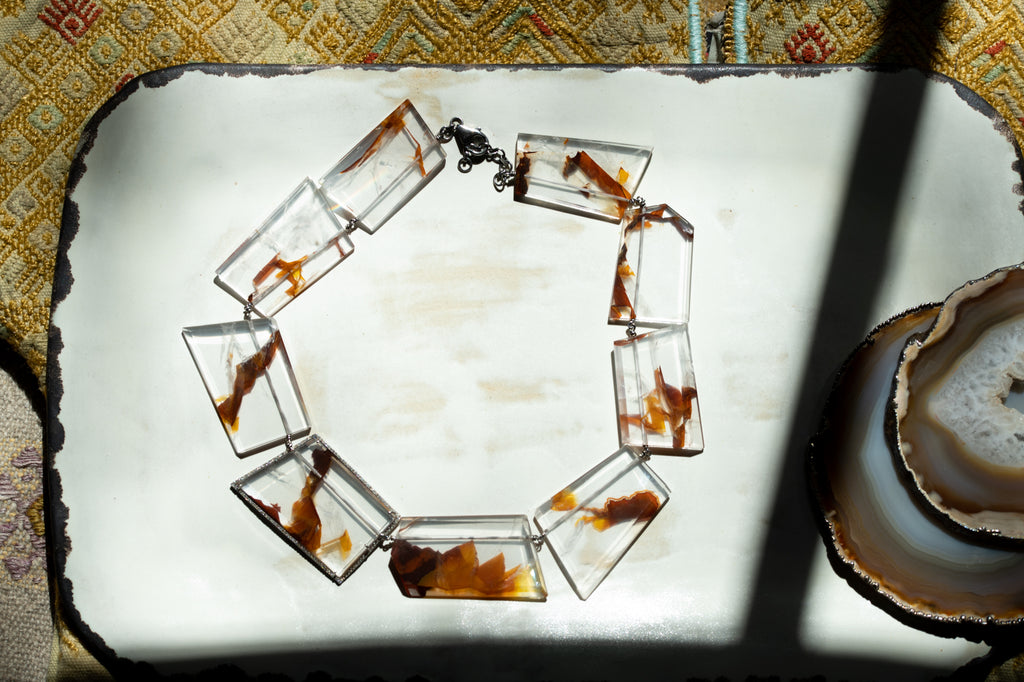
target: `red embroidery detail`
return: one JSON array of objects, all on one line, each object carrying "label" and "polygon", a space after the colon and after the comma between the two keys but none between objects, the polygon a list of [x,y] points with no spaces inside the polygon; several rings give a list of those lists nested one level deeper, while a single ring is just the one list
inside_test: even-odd
[{"label": "red embroidery detail", "polygon": [[135,74],[131,73],[125,73],[121,78],[115,85],[115,91],[119,91],[121,89],[130,81],[135,78]]},{"label": "red embroidery detail", "polygon": [[71,45],[75,45],[78,38],[82,37],[104,10],[89,0],[50,0],[50,5],[43,10],[38,16],[40,20],[55,30]]},{"label": "red embroidery detail", "polygon": [[362,61],[362,63],[366,64],[370,64],[374,63],[379,56],[379,53],[375,52],[368,52]]},{"label": "red embroidery detail", "polygon": [[984,51],[987,55],[993,56],[999,53],[1006,45],[1006,40],[1000,40],[995,43],[985,50]]},{"label": "red embroidery detail", "polygon": [[809,24],[805,23],[803,28],[797,30],[797,34],[785,42],[784,46],[793,62],[802,63],[824,63],[829,56],[835,52],[835,48],[831,47],[820,28],[819,24]]},{"label": "red embroidery detail", "polygon": [[530,19],[544,36],[549,37],[553,36],[555,34],[552,30],[536,12],[528,16]]}]

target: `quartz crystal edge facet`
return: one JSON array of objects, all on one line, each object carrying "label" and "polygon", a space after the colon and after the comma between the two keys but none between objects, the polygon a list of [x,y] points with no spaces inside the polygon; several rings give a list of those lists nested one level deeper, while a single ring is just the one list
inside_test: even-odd
[{"label": "quartz crystal edge facet", "polygon": [[[583,474],[535,509],[533,519],[564,577],[581,600],[587,600],[621,561],[670,499],[670,489],[634,448],[626,445]],[[614,520],[610,511],[612,504],[623,504],[636,510],[635,516],[631,511]],[[630,494],[616,496],[615,487],[636,478],[639,485],[628,485],[622,490],[634,490]],[[588,561],[574,556],[581,544],[587,547]],[[556,502],[563,502],[567,497],[573,501],[561,508],[556,507]],[[595,544],[599,546],[604,543],[595,563]],[[644,500],[642,507],[634,507],[630,502]],[[568,544],[564,544],[560,536],[569,533]],[[603,499],[605,503],[599,508],[594,506],[595,501]],[[571,520],[574,526],[566,531],[563,527]],[[587,533],[591,534],[590,542],[584,539]],[[577,495],[582,489],[587,491],[585,495]],[[596,526],[595,522],[604,522],[604,526]]]},{"label": "quartz crystal edge facet", "polygon": [[[529,530],[529,521],[525,515],[489,515],[485,516],[417,517],[402,517],[393,537],[389,569],[401,593],[408,598],[494,600],[546,602],[547,590],[536,546]],[[481,557],[480,548],[499,551],[494,555]],[[506,568],[514,561],[514,568]]]},{"label": "quartz crystal edge facet", "polygon": [[[290,362],[284,342],[274,318],[259,318],[255,320],[238,320],[229,322],[187,326],[182,329],[181,334],[223,430],[237,456],[243,458],[286,443],[289,438],[303,438],[311,432],[309,416]],[[267,334],[269,339],[277,339],[273,358],[267,364],[253,379],[253,387],[261,380],[266,381],[284,430],[280,433],[245,446],[240,445],[239,441],[242,437],[225,422],[219,412],[220,404],[198,351],[199,339],[215,332],[226,337],[235,334],[235,330],[243,328],[253,340],[253,353],[243,360],[251,359],[261,352],[262,347],[255,339],[256,327]],[[297,412],[295,426],[289,426],[289,420],[282,405],[281,391],[287,395]],[[282,372],[287,386],[275,387],[271,373]],[[249,387],[239,398],[239,411],[253,388]]]},{"label": "quartz crystal edge facet", "polygon": [[[345,226],[331,209],[319,187],[308,176],[283,200],[274,208],[260,224],[215,271],[214,282],[242,304],[252,304],[253,310],[263,317],[273,316],[354,252],[354,246],[346,233]],[[284,238],[287,234],[279,234],[287,225],[297,221],[307,228],[300,233],[305,240],[310,233],[319,235],[320,240],[296,249],[294,243],[290,249]],[[334,261],[329,257],[333,249],[339,253]],[[255,257],[256,263],[246,261]],[[260,286],[268,279],[269,285]]]},{"label": "quartz crystal edge facet", "polygon": [[[666,204],[629,206],[620,222],[619,246],[607,324],[654,329],[688,324],[691,291],[694,227],[684,216]],[[653,239],[658,240],[654,246],[647,244]]]},{"label": "quartz crystal edge facet", "polygon": [[[687,325],[672,325],[614,342],[612,360],[619,439],[620,443],[654,454],[672,456],[692,456],[704,451],[703,427],[700,415],[699,394],[693,365]],[[658,361],[653,352],[668,347],[674,349],[672,356],[660,355],[678,363],[679,377],[673,381],[673,373],[666,381],[663,369],[666,363]],[[659,430],[650,415],[652,411],[651,402],[657,402],[658,418],[670,431]],[[681,428],[684,438],[677,444],[674,440]],[[641,357],[640,347],[653,349]],[[645,364],[651,364],[651,375],[644,372]],[[630,393],[634,387],[631,378],[635,378],[635,396]]]},{"label": "quartz crystal edge facet", "polygon": [[652,152],[651,148],[632,145],[566,137],[520,133],[517,138],[514,168],[513,197],[516,201],[610,222],[620,221],[648,166]]},{"label": "quartz crystal edge facet", "polygon": [[[318,435],[314,434],[294,445],[293,449],[283,452],[232,482],[229,488],[261,521],[305,559],[336,584],[340,585],[349,577],[371,556],[374,551],[382,546],[399,524],[400,516],[369,484]],[[377,505],[387,520],[369,539],[342,572],[335,571],[314,553],[306,548],[290,533],[286,530],[283,524],[268,513],[263,505],[244,490],[246,484],[263,473],[274,469],[284,460],[293,456],[293,452],[317,445],[329,452],[332,458],[354,482],[360,486],[368,499]],[[365,519],[359,519],[367,526],[374,525]]]},{"label": "quartz crystal edge facet", "polygon": [[[319,185],[328,202],[329,208],[346,221],[370,234],[375,233],[432,180],[446,165],[446,153],[411,102],[407,98],[379,124],[359,141],[320,178]],[[402,169],[383,178],[371,174],[372,184],[376,192],[368,202],[359,193],[358,188],[354,193],[346,191],[360,183],[349,178],[378,156],[388,153],[403,142],[413,151]],[[397,190],[415,170],[419,171],[420,178],[403,190]],[[388,206],[384,206],[394,191],[404,191]],[[397,166],[387,163],[385,168],[391,172]]]}]

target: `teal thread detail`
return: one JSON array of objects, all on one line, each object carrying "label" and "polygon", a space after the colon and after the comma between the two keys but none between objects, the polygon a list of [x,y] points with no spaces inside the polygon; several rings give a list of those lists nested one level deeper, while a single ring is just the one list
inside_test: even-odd
[{"label": "teal thread detail", "polygon": [[108,35],[104,35],[95,42],[88,52],[95,62],[103,66],[108,66],[116,62],[123,52],[125,48],[112,37]]},{"label": "teal thread detail", "polygon": [[417,32],[410,32],[405,35],[406,38],[411,40],[417,44],[421,49],[428,53],[432,53],[435,50],[434,45],[421,34]]},{"label": "teal thread detail", "polygon": [[860,62],[866,62],[874,60],[876,54],[880,52],[882,46],[881,43],[874,43],[865,51],[857,61]]},{"label": "teal thread detail", "polygon": [[49,104],[40,104],[27,118],[31,125],[42,131],[47,131],[55,129],[60,126],[64,118],[63,114],[56,106]]},{"label": "teal thread detail", "polygon": [[999,64],[994,67],[983,76],[982,81],[987,84],[993,81],[1008,70],[1006,66],[1002,64]]},{"label": "teal thread detail", "polygon": [[747,0],[734,0],[733,7],[733,43],[736,63],[744,64],[749,62],[748,47],[746,42],[747,20],[747,13],[748,11]]},{"label": "teal thread detail", "polygon": [[390,43],[394,34],[394,29],[388,29],[372,48],[371,52],[380,54],[386,46]]},{"label": "teal thread detail", "polygon": [[509,28],[523,17],[523,16],[533,14],[534,12],[533,8],[529,6],[520,6],[519,8],[505,18],[501,23],[504,28]]},{"label": "teal thread detail", "polygon": [[689,55],[691,63],[703,63],[703,27],[701,26],[700,7],[700,0],[689,0]]},{"label": "teal thread detail", "polygon": [[511,54],[516,47],[522,42],[527,42],[530,46],[538,49],[542,49],[538,40],[531,34],[523,32],[518,32],[514,38],[504,45],[501,49],[505,54]]},{"label": "teal thread detail", "polygon": [[970,66],[974,68],[978,68],[985,64],[991,60],[991,56],[986,53],[982,53],[970,63]]}]

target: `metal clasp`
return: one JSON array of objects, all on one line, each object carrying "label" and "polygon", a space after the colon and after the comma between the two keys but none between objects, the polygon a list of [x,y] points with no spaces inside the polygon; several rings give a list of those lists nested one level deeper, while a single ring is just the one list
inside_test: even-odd
[{"label": "metal clasp", "polygon": [[477,165],[487,160],[492,148],[486,135],[479,129],[469,127],[460,122],[455,126],[453,137],[462,157],[458,163],[458,167],[461,172],[468,172],[473,165]]},{"label": "metal clasp", "polygon": [[491,146],[487,137],[480,129],[466,126],[460,118],[454,116],[448,125],[441,128],[435,137],[439,142],[446,143],[454,139],[461,155],[457,166],[460,172],[467,173],[476,165],[486,161],[495,163],[499,168],[493,177],[492,184],[497,192],[513,184],[515,177],[512,166],[503,150]]}]

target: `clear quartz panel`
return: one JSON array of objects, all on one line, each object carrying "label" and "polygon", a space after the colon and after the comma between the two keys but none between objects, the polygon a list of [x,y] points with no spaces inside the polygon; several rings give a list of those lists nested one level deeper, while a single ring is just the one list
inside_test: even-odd
[{"label": "clear quartz panel", "polygon": [[331,210],[326,200],[308,177],[273,212],[255,232],[217,269],[215,282],[244,304],[251,294],[255,309],[263,316],[273,315],[353,252],[353,245],[345,230],[345,226]]},{"label": "clear quartz panel", "polygon": [[410,101],[406,100],[365,137],[320,179],[321,189],[331,202],[332,209],[347,222],[354,219],[360,228],[371,234],[377,230],[431,180],[440,172],[445,163],[445,153]]},{"label": "clear quartz panel", "polygon": [[504,516],[440,517],[416,517],[402,518],[392,547],[389,567],[401,591],[409,597],[519,600],[524,601],[545,601],[547,593],[527,518],[523,515]]},{"label": "clear quartz panel", "polygon": [[629,145],[542,135],[519,134],[516,147],[514,200],[619,223],[624,215],[629,199],[633,197],[650,160],[652,149]]},{"label": "clear quartz panel", "polygon": [[619,252],[609,313],[609,324],[627,324],[632,320],[640,327],[655,327],[684,324],[688,322],[693,239],[693,227],[688,221],[665,204],[644,207],[628,207],[622,223]]},{"label": "clear quartz panel", "polygon": [[305,558],[339,585],[375,550],[394,529],[398,522],[398,514],[318,436],[314,435],[233,483],[232,490],[263,521]]},{"label": "clear quartz panel", "polygon": [[621,559],[669,499],[669,491],[663,482],[631,447],[623,447],[537,508],[534,519],[563,572],[580,599],[587,599]]},{"label": "clear quartz panel", "polygon": [[254,319],[183,328],[182,333],[221,423],[237,455],[246,456],[284,443],[287,436],[302,437],[310,432],[309,419],[294,376],[281,335],[274,319]]},{"label": "clear quartz panel", "polygon": [[646,445],[653,454],[687,455],[701,452],[704,446],[696,386],[686,326],[672,326],[616,342],[613,351],[613,366],[619,425],[620,443],[642,449]]}]

